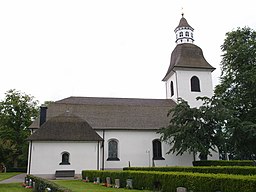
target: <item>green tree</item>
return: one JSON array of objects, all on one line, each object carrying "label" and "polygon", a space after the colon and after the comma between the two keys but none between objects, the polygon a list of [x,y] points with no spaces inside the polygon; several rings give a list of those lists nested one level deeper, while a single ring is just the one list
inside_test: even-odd
[{"label": "green tree", "polygon": [[161,139],[170,145],[170,149],[168,153],[176,153],[176,155],[182,155],[184,152],[199,153],[200,159],[207,159],[207,155],[211,155],[211,151],[216,151],[217,147],[222,146],[217,142],[220,142],[223,136],[221,126],[222,125],[216,126],[219,122],[215,122],[214,113],[211,113],[209,105],[211,100],[207,98],[200,98],[205,101],[203,106],[199,108],[190,108],[188,102],[180,98],[175,108],[171,109],[168,114],[171,119],[168,126],[161,129],[157,132],[161,134]]},{"label": "green tree", "polygon": [[215,97],[225,101],[226,107],[233,111],[233,115],[239,119],[236,126],[229,129],[230,134],[229,147],[230,152],[235,158],[242,159],[251,159],[256,153],[256,103],[256,87],[255,89],[256,81],[256,32],[248,27],[244,27],[227,33],[223,44],[220,49],[224,52],[221,64],[222,73],[220,79],[220,83],[215,90]]},{"label": "green tree", "polygon": [[[28,127],[38,114],[38,101],[34,100],[34,97],[31,96],[13,89],[5,92],[5,99],[0,102],[0,136],[2,145],[0,150],[5,157],[0,158],[8,162],[3,162],[7,165],[17,167],[19,162],[22,166],[26,165],[27,151],[27,144],[26,139],[30,133],[29,132]],[[4,158],[8,156],[8,159]]]}]

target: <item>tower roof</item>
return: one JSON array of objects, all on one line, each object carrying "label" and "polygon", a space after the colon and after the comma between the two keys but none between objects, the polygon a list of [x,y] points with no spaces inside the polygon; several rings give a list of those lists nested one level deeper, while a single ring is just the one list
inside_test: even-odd
[{"label": "tower roof", "polygon": [[184,27],[188,27],[191,28],[192,32],[194,30],[188,23],[186,19],[184,18],[184,14],[182,14],[182,18],[180,20],[179,25],[175,28],[175,32],[178,28]]},{"label": "tower roof", "polygon": [[166,81],[168,77],[168,76],[175,67],[184,68],[206,69],[212,71],[216,69],[210,65],[206,60],[204,57],[203,52],[201,48],[193,44],[189,43],[185,43],[183,44],[178,44],[173,51],[171,55],[171,58],[170,65],[166,74],[164,78],[163,77],[163,81]]}]

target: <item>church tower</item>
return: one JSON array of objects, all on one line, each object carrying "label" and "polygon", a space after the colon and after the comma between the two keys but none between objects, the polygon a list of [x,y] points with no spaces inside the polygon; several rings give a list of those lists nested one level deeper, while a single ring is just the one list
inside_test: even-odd
[{"label": "church tower", "polygon": [[201,48],[194,44],[194,39],[193,34],[194,30],[188,23],[183,14],[179,24],[174,31],[176,35],[176,46],[171,55],[170,65],[166,74],[162,81],[166,82],[166,95],[167,99],[172,99],[176,102],[178,98],[182,98],[187,101],[191,107],[197,107],[201,105],[201,102],[195,99],[199,96],[205,96],[210,97],[213,95],[212,78],[211,72],[215,70],[205,59]]}]

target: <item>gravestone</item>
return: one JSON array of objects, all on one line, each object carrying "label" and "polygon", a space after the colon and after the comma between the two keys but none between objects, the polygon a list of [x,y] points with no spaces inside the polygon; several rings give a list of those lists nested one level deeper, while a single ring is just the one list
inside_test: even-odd
[{"label": "gravestone", "polygon": [[115,179],[115,188],[120,188],[120,179]]},{"label": "gravestone", "polygon": [[133,188],[132,183],[132,179],[127,179],[126,182],[126,188],[131,189]]},{"label": "gravestone", "polygon": [[108,187],[112,186],[111,185],[111,178],[110,177],[106,177],[107,188]]},{"label": "gravestone", "polygon": [[100,177],[97,177],[96,183],[99,184],[100,184]]},{"label": "gravestone", "polygon": [[177,190],[177,192],[187,192],[187,189],[184,187],[178,187]]}]

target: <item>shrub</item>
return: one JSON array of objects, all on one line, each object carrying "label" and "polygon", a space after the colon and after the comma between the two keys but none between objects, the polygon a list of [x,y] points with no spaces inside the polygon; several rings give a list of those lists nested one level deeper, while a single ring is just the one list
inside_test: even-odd
[{"label": "shrub", "polygon": [[46,179],[45,179],[31,175],[27,175],[27,178],[33,180],[31,181],[35,182],[35,189],[33,189],[37,192],[45,192],[47,187],[51,189],[51,192],[72,192],[72,190],[66,188],[61,186]]},{"label": "shrub", "polygon": [[91,180],[97,177],[104,178],[108,177],[112,178],[112,182],[116,178],[120,179],[121,184],[122,182],[122,187],[125,187],[125,183],[127,179],[133,179],[133,187],[136,189],[147,189],[151,190],[154,188],[154,184],[157,183],[160,185],[163,192],[175,192],[177,187],[185,187],[189,190],[200,192],[206,192],[204,191],[213,192],[217,191],[228,192],[240,191],[247,192],[255,192],[256,186],[256,177],[254,176],[231,175],[223,174],[206,174],[198,173],[176,172],[166,172],[132,171],[83,171],[82,174],[83,178],[87,177]]},{"label": "shrub", "polygon": [[144,171],[152,171],[171,172],[191,172],[196,173],[194,172],[201,173],[213,173],[217,174],[219,173],[228,174],[247,175],[256,175],[256,167],[247,166],[215,166],[209,167],[211,166],[201,167],[182,167],[175,166],[171,167],[127,167],[122,169],[125,170]]},{"label": "shrub", "polygon": [[7,167],[7,170],[5,171],[10,172],[19,172],[26,173],[27,171],[27,167],[15,167],[17,168],[11,167]]},{"label": "shrub", "polygon": [[193,166],[256,166],[255,162],[251,160],[207,160],[203,161],[193,161]]}]

